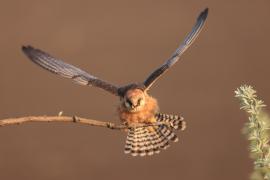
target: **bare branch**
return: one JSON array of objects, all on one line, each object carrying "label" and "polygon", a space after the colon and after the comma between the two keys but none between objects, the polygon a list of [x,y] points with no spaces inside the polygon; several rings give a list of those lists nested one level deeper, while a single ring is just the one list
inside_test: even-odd
[{"label": "bare branch", "polygon": [[67,116],[29,116],[27,117],[12,118],[4,119],[0,120],[0,127],[4,126],[13,125],[17,125],[28,122],[61,122],[72,123],[76,123],[93,126],[104,127],[111,129],[121,130],[130,128],[135,127],[139,127],[156,126],[165,123],[158,122],[150,124],[136,124],[128,126],[124,125],[117,125],[113,123],[109,122],[105,122],[96,120],[83,118],[75,116],[71,117]]}]

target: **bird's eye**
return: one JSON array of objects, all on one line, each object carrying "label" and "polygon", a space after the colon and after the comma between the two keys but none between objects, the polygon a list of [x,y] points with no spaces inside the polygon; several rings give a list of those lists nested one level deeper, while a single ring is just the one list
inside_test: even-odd
[{"label": "bird's eye", "polygon": [[130,107],[132,106],[132,102],[128,99],[126,99],[126,104],[129,108]]}]

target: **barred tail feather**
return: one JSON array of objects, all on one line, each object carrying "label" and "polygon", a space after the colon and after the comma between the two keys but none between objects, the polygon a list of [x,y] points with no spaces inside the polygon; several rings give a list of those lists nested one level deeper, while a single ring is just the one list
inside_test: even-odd
[{"label": "barred tail feather", "polygon": [[129,153],[133,156],[137,156],[138,155],[143,156],[148,155],[152,155],[160,152],[161,149],[165,149],[170,146],[169,145],[169,141],[173,141],[176,142],[177,137],[173,131],[169,128],[167,126],[161,125],[159,127],[154,129],[155,128],[151,129],[148,127],[143,127],[133,128],[129,129],[128,135],[126,141],[125,149],[125,153]]},{"label": "barred tail feather", "polygon": [[178,137],[177,136],[169,127],[165,125],[161,125],[160,127],[159,125],[159,129],[163,136],[169,141],[172,140],[170,141],[176,142],[178,141]]},{"label": "barred tail feather", "polygon": [[125,153],[129,153],[134,156],[141,155],[139,156],[151,155],[155,153],[159,153],[159,148],[156,143],[158,137],[155,132],[156,131],[151,132],[148,128],[144,127],[139,127],[137,128],[133,128],[129,129],[126,141],[125,149]]},{"label": "barred tail feather", "polygon": [[186,127],[186,122],[185,122],[183,117],[176,115],[162,114],[164,113],[157,113],[156,116],[157,121],[160,122],[165,122],[166,124],[167,125],[172,128],[176,130],[184,130]]},{"label": "barred tail feather", "polygon": [[125,153],[127,154],[131,154],[133,156],[139,156],[152,155],[161,151],[159,150],[165,149],[169,147],[169,143],[170,141],[177,142],[178,138],[174,131],[177,130],[184,130],[186,126],[186,124],[184,120],[183,122],[183,117],[174,115],[170,115],[159,113],[155,115],[158,122],[165,122],[165,124],[160,125],[156,127],[137,127],[129,129],[126,141],[125,149]]}]

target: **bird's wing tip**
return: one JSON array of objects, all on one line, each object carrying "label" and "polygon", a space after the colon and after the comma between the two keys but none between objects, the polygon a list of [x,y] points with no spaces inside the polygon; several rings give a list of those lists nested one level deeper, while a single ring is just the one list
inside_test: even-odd
[{"label": "bird's wing tip", "polygon": [[208,7],[204,9],[199,16],[198,19],[199,21],[200,19],[205,20],[207,18],[209,9]]}]

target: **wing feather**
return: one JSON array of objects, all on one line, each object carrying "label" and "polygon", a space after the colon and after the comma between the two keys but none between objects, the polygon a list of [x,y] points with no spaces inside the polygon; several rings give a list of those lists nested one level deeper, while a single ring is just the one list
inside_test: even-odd
[{"label": "wing feather", "polygon": [[200,13],[194,26],[191,31],[180,45],[169,59],[160,67],[153,72],[144,82],[145,87],[148,89],[152,86],[155,81],[163,74],[172,66],[178,61],[181,56],[185,51],[194,41],[200,32],[204,24],[208,14],[208,8],[205,9],[205,10]]},{"label": "wing feather", "polygon": [[118,95],[118,87],[113,85],[94,76],[89,74],[86,72],[72,65],[66,63],[61,60],[57,59],[56,58],[41,50],[33,48],[34,47],[28,46],[24,46],[23,45],[22,50],[29,59],[38,65],[47,70],[51,72],[59,75],[63,77],[72,79],[77,83],[83,85],[94,86],[105,90],[115,95]]}]

